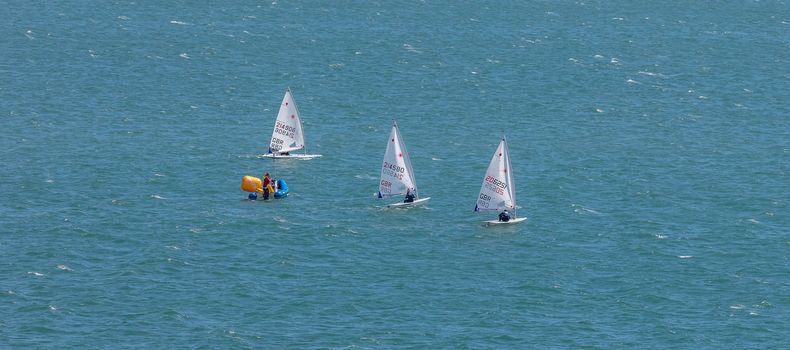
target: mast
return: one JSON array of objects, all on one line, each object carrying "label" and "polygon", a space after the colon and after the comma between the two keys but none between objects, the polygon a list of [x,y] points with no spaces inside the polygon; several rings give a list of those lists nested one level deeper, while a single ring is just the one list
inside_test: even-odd
[{"label": "mast", "polygon": [[415,198],[418,199],[420,198],[418,188],[416,181],[416,177],[414,173],[409,154],[398,127],[396,122],[393,119],[393,126],[395,127],[397,134],[399,145],[402,149],[402,153],[404,154],[404,160],[406,165],[409,172],[410,179],[413,185]]},{"label": "mast", "polygon": [[[295,98],[292,92],[288,86],[287,90],[291,95],[293,103],[293,106],[296,111],[296,113],[299,117],[299,118],[301,137],[304,141],[304,124],[302,120],[301,115],[298,109],[298,105],[295,101]],[[307,155],[307,151],[306,142],[303,142],[303,144],[304,154]]]},{"label": "mast", "polygon": [[510,158],[509,149],[504,132],[503,132],[502,136],[502,140],[504,144],[504,152],[506,156],[505,161],[505,167],[507,172],[506,177],[508,184],[508,190],[510,194],[513,206],[514,218],[518,217],[517,216],[517,206],[516,199],[515,186],[514,179],[512,173],[512,168]]}]

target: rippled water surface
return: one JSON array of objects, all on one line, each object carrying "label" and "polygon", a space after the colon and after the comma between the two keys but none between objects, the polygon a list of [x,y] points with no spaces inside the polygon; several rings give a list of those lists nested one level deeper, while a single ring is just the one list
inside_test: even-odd
[{"label": "rippled water surface", "polygon": [[[697,2],[566,1],[508,2],[441,1],[375,2],[332,1],[216,2],[156,1],[52,2],[11,0],[0,13],[0,259],[0,348],[335,348],[339,349],[618,348],[784,348],[790,331],[789,213],[790,116],[790,7],[783,1]],[[489,228],[479,224],[495,215],[472,213],[484,171],[503,131],[508,135],[520,210],[530,220],[517,226]],[[422,195],[433,197],[427,207],[385,211],[374,197],[391,121],[397,120],[410,154]],[[324,157],[309,161],[262,159],[285,87],[292,88],[304,122],[308,150]],[[285,200],[249,202],[238,186],[243,175],[260,176],[265,170],[287,180],[292,192]]]}]

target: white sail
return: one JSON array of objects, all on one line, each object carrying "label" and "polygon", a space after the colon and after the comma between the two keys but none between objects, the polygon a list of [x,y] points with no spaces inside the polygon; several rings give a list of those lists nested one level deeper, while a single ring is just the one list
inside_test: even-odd
[{"label": "white sail", "polygon": [[385,153],[382,166],[381,173],[380,187],[378,195],[379,198],[385,198],[405,195],[408,189],[413,189],[417,198],[416,182],[410,160],[404,144],[402,140],[396,123],[393,123],[392,129]]},{"label": "white sail", "polygon": [[486,172],[476,204],[475,211],[497,211],[505,209],[515,209],[516,205],[515,200],[515,191],[510,161],[509,150],[504,135],[499,145],[493,156]]},{"label": "white sail", "polygon": [[298,150],[304,148],[304,138],[302,126],[297,107],[289,88],[285,93],[281,106],[278,113],[273,132],[269,148],[269,153],[278,154]]}]

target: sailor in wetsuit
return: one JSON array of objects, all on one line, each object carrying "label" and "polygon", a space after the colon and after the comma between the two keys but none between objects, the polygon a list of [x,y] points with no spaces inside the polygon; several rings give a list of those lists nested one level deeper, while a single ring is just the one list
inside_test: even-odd
[{"label": "sailor in wetsuit", "polygon": [[411,189],[407,189],[407,192],[405,196],[404,203],[409,203],[414,202],[415,198],[414,194],[412,193]]},{"label": "sailor in wetsuit", "polygon": [[507,210],[504,210],[504,211],[500,213],[498,217],[500,222],[507,222],[511,219],[510,215]]}]

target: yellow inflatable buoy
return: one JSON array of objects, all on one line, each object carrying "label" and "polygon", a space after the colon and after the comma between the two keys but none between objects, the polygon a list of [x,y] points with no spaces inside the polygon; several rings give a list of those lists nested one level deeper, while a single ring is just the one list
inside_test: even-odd
[{"label": "yellow inflatable buoy", "polygon": [[262,187],[262,183],[261,179],[256,177],[250,176],[244,176],[242,180],[241,185],[242,190],[249,192],[261,192],[263,191]]}]

